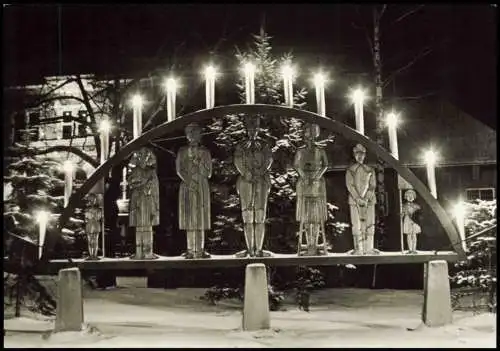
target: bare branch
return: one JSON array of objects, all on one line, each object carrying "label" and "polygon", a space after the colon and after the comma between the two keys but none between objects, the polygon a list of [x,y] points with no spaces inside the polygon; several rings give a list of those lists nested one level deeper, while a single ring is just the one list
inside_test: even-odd
[{"label": "bare branch", "polygon": [[394,21],[391,24],[391,25],[401,21],[410,15],[418,11],[424,7],[425,5],[422,4],[422,5],[417,6],[410,10],[400,16]]},{"label": "bare branch", "polygon": [[97,124],[94,112],[90,103],[90,101],[88,93],[83,85],[80,75],[76,75],[76,80],[82,94],[82,95],[84,101],[83,102],[89,114],[90,119],[91,123],[91,128],[90,126],[93,136],[94,134],[94,141],[95,143],[98,156],[100,155],[100,146],[101,144],[98,131]]},{"label": "bare branch", "polygon": [[382,8],[378,17],[379,22],[380,21],[385,12],[387,8],[387,4],[384,4]]},{"label": "bare branch", "polygon": [[31,105],[32,107],[37,106],[54,101],[63,100],[74,100],[84,103],[84,100],[78,97],[69,95],[62,95],[60,96],[48,97],[41,100],[38,100],[32,104]]},{"label": "bare branch", "polygon": [[162,107],[166,100],[166,95],[164,94],[158,104],[155,110],[150,116],[145,124],[143,128],[145,130],[152,124],[155,117],[156,117],[159,112],[163,110]]},{"label": "bare branch", "polygon": [[81,148],[77,147],[70,146],[64,145],[56,145],[58,146],[47,147],[49,148],[38,150],[34,153],[38,155],[47,154],[53,152],[68,152],[74,154],[78,156],[83,160],[90,164],[96,168],[99,166],[99,162],[98,162],[92,157],[83,151],[82,150]]},{"label": "bare branch", "polygon": [[149,142],[148,144],[161,150],[168,153],[173,156],[176,157],[176,153],[172,151],[158,145],[152,142]]},{"label": "bare branch", "polygon": [[432,52],[432,48],[428,47],[426,47],[412,60],[405,65],[395,71],[383,82],[383,86],[384,88],[399,74],[414,65],[417,61],[426,56],[430,53]]}]

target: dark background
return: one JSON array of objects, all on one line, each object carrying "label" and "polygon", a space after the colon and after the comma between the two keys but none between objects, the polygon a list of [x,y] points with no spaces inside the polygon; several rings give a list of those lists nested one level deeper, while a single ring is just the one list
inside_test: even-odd
[{"label": "dark background", "polygon": [[[124,75],[161,66],[166,69],[194,69],[209,58],[217,62],[224,62],[223,68],[228,71],[237,69],[226,64],[233,59],[236,46],[243,48],[251,41],[251,33],[257,33],[264,20],[266,30],[273,38],[272,44],[276,52],[293,51],[304,76],[310,75],[309,71],[321,65],[335,78],[335,91],[338,95],[343,89],[337,88],[344,78],[351,84],[355,82],[368,82],[373,71],[370,52],[363,26],[372,37],[372,14],[370,5],[324,4],[245,5],[227,4],[205,5],[121,5],[3,5],[3,67],[4,87],[38,82],[44,76],[77,73],[120,73]],[[429,96],[438,96],[448,99],[469,114],[496,129],[496,4],[460,5],[429,4],[398,21],[406,13],[417,6],[402,5],[389,5],[382,19],[382,56],[384,76],[409,62],[427,46],[433,50],[400,74],[384,93],[389,98],[401,103]]]}]

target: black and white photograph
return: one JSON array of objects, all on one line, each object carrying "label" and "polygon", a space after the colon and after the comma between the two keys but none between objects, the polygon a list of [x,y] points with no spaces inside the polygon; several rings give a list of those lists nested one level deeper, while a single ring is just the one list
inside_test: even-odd
[{"label": "black and white photograph", "polygon": [[99,4],[15,3],[2,5],[3,214],[4,348],[497,348],[497,297],[497,4],[473,3],[363,3],[114,3]]}]

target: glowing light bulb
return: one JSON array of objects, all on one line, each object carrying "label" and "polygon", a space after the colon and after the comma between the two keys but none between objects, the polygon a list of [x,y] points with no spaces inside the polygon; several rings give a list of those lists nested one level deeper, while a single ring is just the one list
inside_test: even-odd
[{"label": "glowing light bulb", "polygon": [[430,165],[434,165],[436,163],[437,159],[437,154],[434,150],[430,149],[426,151],[424,155],[425,162]]},{"label": "glowing light bulb", "polygon": [[399,115],[394,112],[391,112],[387,114],[386,119],[386,123],[389,127],[394,128],[399,124]]},{"label": "glowing light bulb", "polygon": [[111,124],[109,120],[105,119],[100,122],[100,131],[104,132],[105,133],[109,133],[111,129]]},{"label": "glowing light bulb", "polygon": [[131,103],[133,107],[141,107],[143,104],[143,99],[141,95],[137,94],[133,96],[131,100]]},{"label": "glowing light bulb", "polygon": [[208,79],[215,79],[217,72],[214,66],[210,65],[209,65],[205,68],[204,72],[205,78]]}]

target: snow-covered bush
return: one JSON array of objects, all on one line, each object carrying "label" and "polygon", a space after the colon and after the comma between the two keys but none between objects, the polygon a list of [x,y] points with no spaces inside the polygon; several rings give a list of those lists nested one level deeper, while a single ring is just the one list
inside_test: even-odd
[{"label": "snow-covered bush", "polygon": [[460,290],[464,288],[472,289],[478,293],[487,294],[490,298],[490,309],[496,309],[496,303],[492,302],[496,294],[496,262],[497,258],[496,243],[496,201],[485,201],[477,200],[467,204],[466,234],[467,260],[456,263],[451,270],[450,281],[453,288]]}]

